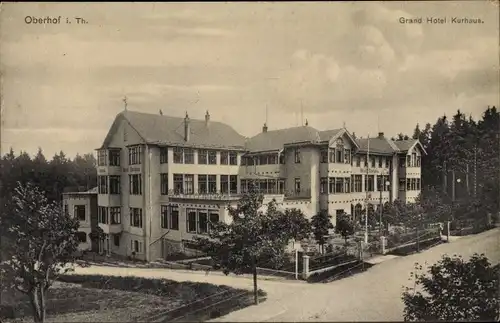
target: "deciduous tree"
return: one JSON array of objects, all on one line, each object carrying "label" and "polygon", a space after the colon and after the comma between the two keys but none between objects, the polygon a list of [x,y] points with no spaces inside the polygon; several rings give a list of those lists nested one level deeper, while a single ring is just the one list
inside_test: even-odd
[{"label": "deciduous tree", "polygon": [[79,224],[78,220],[70,217],[64,213],[61,206],[55,203],[49,203],[44,193],[31,183],[24,185],[18,183],[11,200],[6,201],[1,214],[2,224],[5,228],[2,233],[13,243],[8,245],[8,250],[2,250],[6,255],[6,260],[2,265],[1,272],[3,276],[8,278],[5,282],[10,282],[12,287],[25,294],[29,297],[33,310],[34,322],[41,322],[45,321],[46,301],[46,293],[56,279],[58,275],[68,270],[68,264],[74,263],[77,259],[78,241],[76,236]]},{"label": "deciduous tree", "polygon": [[427,274],[422,274],[422,265],[417,264],[411,278],[414,278],[414,286],[405,288],[402,299],[405,306],[404,313],[404,321],[446,321],[450,322],[457,321],[499,321],[500,317],[499,281],[500,273],[499,266],[493,267],[484,255],[475,254],[468,262],[459,256],[452,257],[446,256],[427,270]]},{"label": "deciduous tree", "polygon": [[327,237],[329,233],[329,229],[333,229],[334,227],[331,220],[332,216],[328,214],[327,210],[321,210],[320,212],[313,216],[311,220],[312,230],[314,237],[316,241],[320,246],[322,253],[324,248],[323,248],[327,241]]}]

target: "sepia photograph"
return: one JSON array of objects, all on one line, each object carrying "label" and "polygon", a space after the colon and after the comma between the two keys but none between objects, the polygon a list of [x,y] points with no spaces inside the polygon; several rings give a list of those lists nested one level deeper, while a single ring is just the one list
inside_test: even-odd
[{"label": "sepia photograph", "polygon": [[0,323],[97,322],[307,322],[500,321],[500,6],[498,0],[456,1],[96,2],[0,2]]}]

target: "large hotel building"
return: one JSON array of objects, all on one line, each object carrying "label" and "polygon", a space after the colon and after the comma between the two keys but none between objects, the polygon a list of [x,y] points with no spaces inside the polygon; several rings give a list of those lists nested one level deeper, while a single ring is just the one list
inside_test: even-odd
[{"label": "large hotel building", "polygon": [[270,131],[265,124],[260,133],[250,138],[245,138],[228,125],[211,120],[208,111],[204,120],[173,117],[129,111],[123,111],[117,115],[98,153],[98,223],[107,235],[98,248],[106,252],[152,261],[172,253],[190,251],[190,240],[197,235],[207,235],[210,221],[230,221],[227,206],[236,202],[251,180],[255,181],[267,199],[276,198],[280,207],[301,209],[308,218],[322,210],[327,210],[335,222],[336,215],[344,212],[358,217],[365,208],[376,210],[381,203],[397,199],[412,203],[421,190],[421,155],[426,153],[418,140],[390,141],[381,132],[376,138],[356,139],[344,128],[322,131],[307,125]]}]

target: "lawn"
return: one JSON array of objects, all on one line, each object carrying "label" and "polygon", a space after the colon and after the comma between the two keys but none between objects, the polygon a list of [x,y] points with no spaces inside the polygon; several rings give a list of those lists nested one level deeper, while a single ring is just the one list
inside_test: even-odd
[{"label": "lawn", "polygon": [[[223,315],[232,311],[252,304],[252,297],[251,292],[224,286],[219,286],[206,283],[181,282],[133,277],[109,277],[97,275],[65,275],[48,291],[47,314],[47,321],[56,322],[117,322],[148,321],[160,319],[170,321],[194,320],[199,321],[205,320],[218,315]],[[29,301],[25,295],[12,291],[8,293],[2,293],[2,306],[12,306],[16,318],[2,319],[2,322],[32,322],[31,311]],[[260,296],[265,296],[264,292],[260,291]]]}]

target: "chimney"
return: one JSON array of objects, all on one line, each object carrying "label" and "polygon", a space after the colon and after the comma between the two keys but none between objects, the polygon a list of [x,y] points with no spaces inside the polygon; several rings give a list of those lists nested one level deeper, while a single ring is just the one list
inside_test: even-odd
[{"label": "chimney", "polygon": [[264,125],[262,129],[263,133],[266,133],[268,130],[267,124],[265,122]]},{"label": "chimney", "polygon": [[382,138],[380,139],[384,138],[384,133],[383,132],[379,132],[378,134],[378,138]]},{"label": "chimney", "polygon": [[206,125],[208,127],[210,119],[210,115],[208,111],[207,109],[205,117]]},{"label": "chimney", "polygon": [[187,112],[186,111],[186,115],[184,119],[184,139],[186,142],[189,141],[191,129],[190,128],[190,120]]}]

